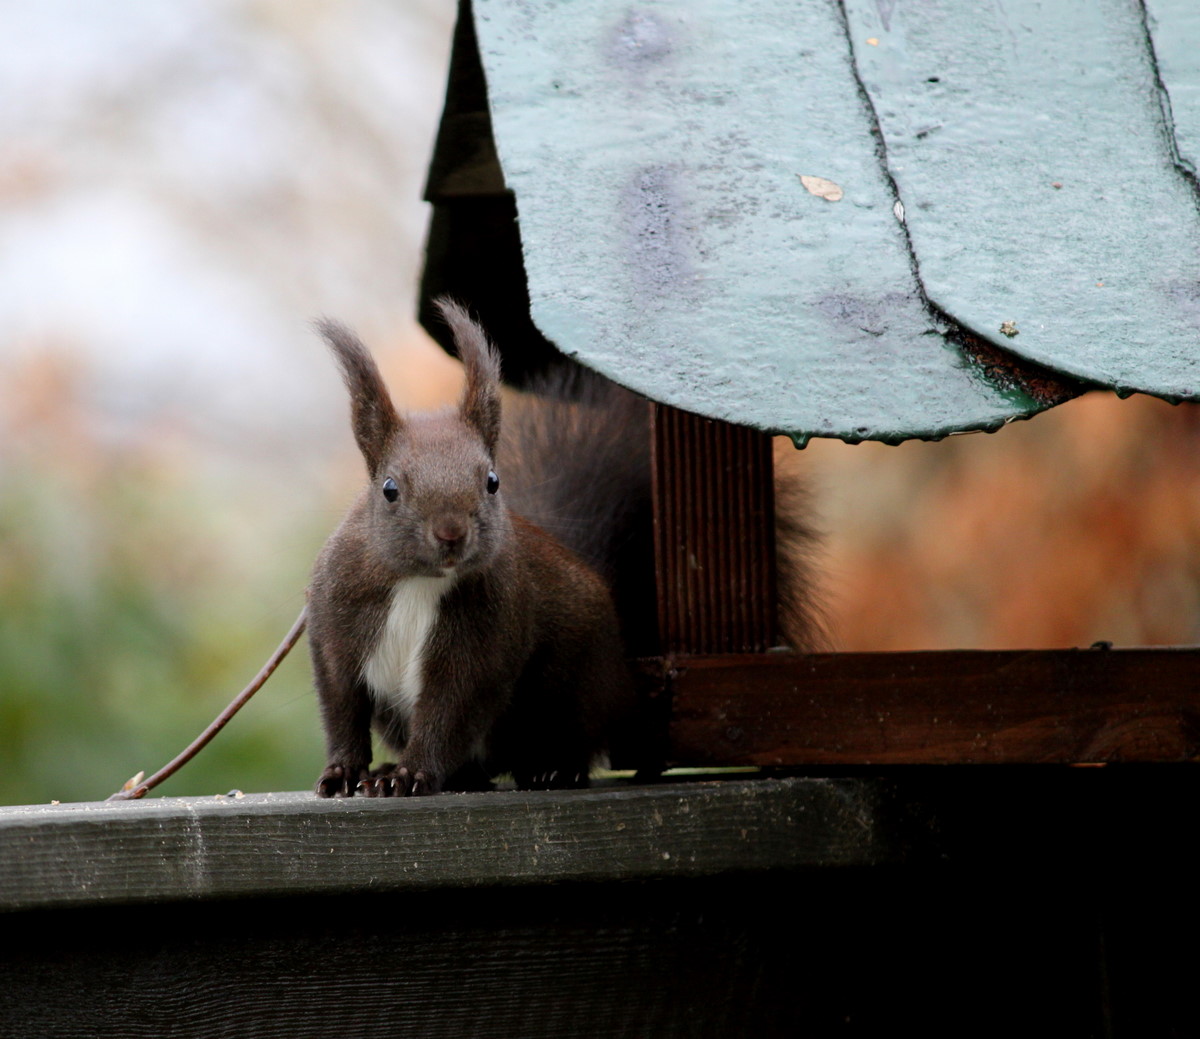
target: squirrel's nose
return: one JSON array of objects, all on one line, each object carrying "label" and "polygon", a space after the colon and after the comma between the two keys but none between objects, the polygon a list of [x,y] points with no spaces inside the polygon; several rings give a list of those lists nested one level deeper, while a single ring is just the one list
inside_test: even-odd
[{"label": "squirrel's nose", "polygon": [[440,542],[447,546],[453,546],[460,542],[466,537],[467,529],[465,521],[455,518],[444,518],[435,522],[433,529],[434,537]]}]

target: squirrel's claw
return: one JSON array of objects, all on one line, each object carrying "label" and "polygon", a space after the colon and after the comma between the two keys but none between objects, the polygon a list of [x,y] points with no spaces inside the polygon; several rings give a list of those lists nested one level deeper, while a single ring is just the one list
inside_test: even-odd
[{"label": "squirrel's claw", "polygon": [[337,764],[329,764],[318,780],[316,786],[317,795],[324,798],[353,796],[362,779],[368,776],[366,767]]}]

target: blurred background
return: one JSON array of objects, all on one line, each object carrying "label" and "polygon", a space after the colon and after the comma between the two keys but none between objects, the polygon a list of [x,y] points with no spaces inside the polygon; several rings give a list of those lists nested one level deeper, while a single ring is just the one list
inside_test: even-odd
[{"label": "blurred background", "polygon": [[[398,400],[415,408],[454,398],[458,373],[413,321],[426,214],[420,195],[440,111],[454,0],[132,0],[117,8],[92,0],[0,1],[0,804],[103,798],[139,769],[153,771],[185,745],[257,670],[299,612],[310,564],[362,480],[340,381],[308,321],[325,314],[351,323],[373,347]],[[997,433],[891,447],[819,441],[779,458],[807,475],[822,529],[825,608],[839,649],[857,650],[1195,643],[1200,635],[1200,409],[1094,394]],[[319,725],[304,645],[207,751],[159,790],[165,794],[309,788],[323,764]]]}]

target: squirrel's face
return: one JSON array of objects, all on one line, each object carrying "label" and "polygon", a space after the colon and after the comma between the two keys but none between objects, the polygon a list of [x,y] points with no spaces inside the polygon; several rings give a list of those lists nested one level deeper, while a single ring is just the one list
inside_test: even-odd
[{"label": "squirrel's face", "polygon": [[437,576],[462,575],[486,566],[495,555],[508,521],[502,505],[494,462],[482,440],[457,412],[450,411],[411,417],[395,439],[369,489],[367,503],[380,559],[404,575]]},{"label": "squirrel's face", "polygon": [[436,302],[452,331],[464,369],[465,383],[457,408],[429,414],[400,416],[366,347],[347,328],[324,320],[317,325],[339,361],[350,396],[352,428],[372,482],[355,511],[355,534],[372,547],[377,563],[397,577],[458,575],[486,567],[506,543],[510,520],[499,499],[493,456],[498,441],[501,414],[499,358],[483,332],[462,307],[444,299]]}]

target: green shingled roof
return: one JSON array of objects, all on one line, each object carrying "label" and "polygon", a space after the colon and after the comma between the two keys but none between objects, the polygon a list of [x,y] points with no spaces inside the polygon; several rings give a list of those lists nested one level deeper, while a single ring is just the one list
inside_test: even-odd
[{"label": "green shingled roof", "polygon": [[694,412],[795,435],[890,440],[996,426],[1068,398],[1084,383],[1181,399],[1200,398],[1200,215],[1196,169],[1200,138],[1200,6],[1193,0],[1005,0],[1005,4],[905,3],[898,0],[667,0],[624,4],[603,0],[474,0],[474,23],[503,183],[515,196],[533,323],[562,350],[650,397]]}]

